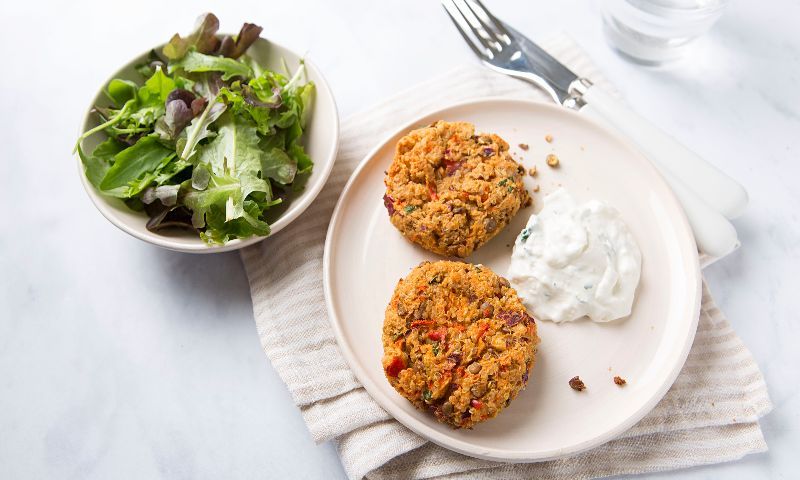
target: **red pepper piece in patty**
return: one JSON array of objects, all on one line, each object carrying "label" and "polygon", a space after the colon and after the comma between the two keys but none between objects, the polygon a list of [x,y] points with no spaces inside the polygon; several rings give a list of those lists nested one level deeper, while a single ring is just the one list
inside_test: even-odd
[{"label": "red pepper piece in patty", "polygon": [[446,335],[446,331],[445,327],[440,329],[431,331],[428,334],[428,339],[436,341],[440,341],[444,339]]},{"label": "red pepper piece in patty", "polygon": [[437,200],[438,196],[435,189],[435,185],[433,185],[429,183],[427,186],[429,194],[432,200]]},{"label": "red pepper piece in patty", "polygon": [[487,323],[483,323],[479,328],[477,338],[479,341],[488,329],[489,328],[489,324]]},{"label": "red pepper piece in patty", "polygon": [[416,328],[420,326],[430,326],[434,323],[433,322],[432,320],[419,320],[411,322],[410,327],[412,329]]},{"label": "red pepper piece in patty", "polygon": [[386,368],[386,374],[391,377],[397,377],[400,372],[406,368],[405,362],[402,358],[398,356],[394,356],[391,362]]}]

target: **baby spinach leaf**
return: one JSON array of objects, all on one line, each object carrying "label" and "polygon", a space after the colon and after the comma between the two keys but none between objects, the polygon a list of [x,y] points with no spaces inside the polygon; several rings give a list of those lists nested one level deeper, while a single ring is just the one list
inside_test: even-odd
[{"label": "baby spinach leaf", "polygon": [[[100,183],[101,190],[110,190],[120,187],[128,186],[147,174],[155,171],[160,165],[165,164],[175,156],[175,152],[159,143],[154,137],[143,137],[134,145],[116,154],[113,163]],[[143,187],[137,191],[130,192],[129,197],[139,192]]]},{"label": "baby spinach leaf", "polygon": [[101,182],[110,168],[115,155],[126,147],[111,137],[94,149],[90,155],[86,155],[79,146],[78,152],[84,166],[84,170],[88,179],[92,185],[99,189]]},{"label": "baby spinach leaf", "polygon": [[127,80],[119,79],[112,79],[106,90],[106,94],[112,101],[116,107],[120,107],[130,100],[136,97],[138,88],[135,83]]}]

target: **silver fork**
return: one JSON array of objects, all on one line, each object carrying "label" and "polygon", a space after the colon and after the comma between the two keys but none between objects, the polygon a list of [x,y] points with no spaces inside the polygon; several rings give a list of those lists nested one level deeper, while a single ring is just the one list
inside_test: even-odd
[{"label": "silver fork", "polygon": [[[467,44],[486,66],[498,72],[533,83],[551,96],[556,103],[575,108],[575,96],[553,85],[537,74],[533,73],[533,67],[523,53],[523,48],[517,38],[516,32],[512,33],[510,28],[491,14],[479,0],[440,0],[443,6]],[[537,58],[541,70],[550,71],[554,76],[571,74],[559,63],[550,61],[548,54]],[[526,49],[539,48],[534,45],[529,45]],[[581,79],[584,83],[589,80]]]},{"label": "silver fork", "polygon": [[660,171],[682,204],[700,249],[714,257],[721,257],[739,246],[735,228],[725,217],[733,218],[743,211],[747,203],[747,194],[742,186],[626,106],[586,79],[578,76],[534,43],[497,19],[483,5],[480,0],[440,0],[443,6],[467,44],[486,66],[498,72],[533,83],[551,96],[556,103],[579,111],[583,114],[615,128],[635,142]]}]

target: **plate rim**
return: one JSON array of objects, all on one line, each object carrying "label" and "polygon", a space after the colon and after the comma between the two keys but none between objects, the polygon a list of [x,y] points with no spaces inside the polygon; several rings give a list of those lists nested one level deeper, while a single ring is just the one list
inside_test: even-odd
[{"label": "plate rim", "polygon": [[480,459],[513,463],[537,462],[565,458],[597,447],[613,440],[632,427],[648,414],[661,400],[673,385],[685,363],[694,341],[699,320],[702,297],[702,277],[695,240],[687,218],[675,195],[656,168],[631,141],[592,118],[582,115],[576,118],[589,123],[606,135],[628,148],[644,167],[651,170],[666,189],[668,198],[678,207],[678,224],[688,235],[689,242],[695,247],[691,249],[693,274],[686,282],[695,282],[694,314],[689,326],[690,332],[678,355],[678,361],[663,383],[651,398],[623,422],[599,435],[565,448],[555,448],[538,452],[510,452],[500,449],[478,447],[468,442],[450,437],[420,422],[405,411],[394,407],[393,403],[377,385],[372,382],[365,370],[361,368],[355,354],[347,343],[333,304],[331,289],[331,256],[332,240],[344,208],[344,201],[358,178],[379,152],[395,137],[420,124],[423,119],[452,109],[477,106],[483,104],[525,104],[569,115],[580,115],[577,111],[545,102],[510,96],[489,96],[444,104],[423,112],[382,138],[360,161],[349,177],[338,198],[326,234],[323,255],[323,288],[327,313],[339,348],[349,367],[371,398],[394,419],[418,435],[446,449]]}]

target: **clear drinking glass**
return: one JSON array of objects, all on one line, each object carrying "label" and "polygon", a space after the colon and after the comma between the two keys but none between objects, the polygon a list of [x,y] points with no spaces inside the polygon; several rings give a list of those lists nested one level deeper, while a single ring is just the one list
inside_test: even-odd
[{"label": "clear drinking glass", "polygon": [[681,57],[694,40],[707,32],[721,16],[727,0],[601,0],[600,4],[603,11],[603,22],[605,35],[610,44],[625,56],[639,63],[655,65],[671,61]]}]

